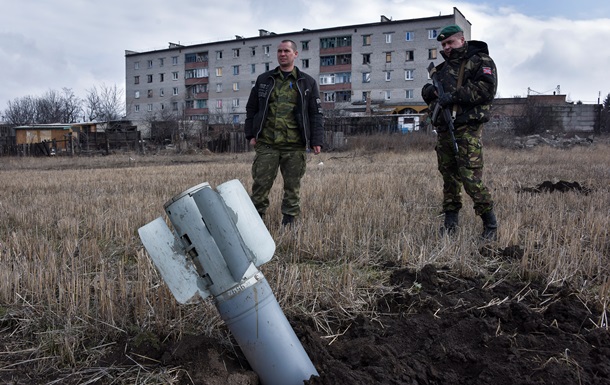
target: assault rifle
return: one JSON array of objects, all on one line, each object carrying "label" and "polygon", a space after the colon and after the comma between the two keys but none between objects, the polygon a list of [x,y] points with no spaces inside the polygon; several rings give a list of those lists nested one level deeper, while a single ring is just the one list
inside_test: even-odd
[{"label": "assault rifle", "polygon": [[[433,112],[432,118],[432,122],[435,122],[439,112],[442,112],[444,119],[448,126],[449,132],[452,140],[454,152],[457,158],[458,154],[458,146],[454,134],[454,126],[453,122],[455,118],[456,114],[456,110],[453,110],[453,115],[449,108],[442,108],[439,103],[437,103]],[[436,90],[439,99],[444,93],[443,87],[437,76],[436,67],[432,61],[427,68],[430,77]]]}]

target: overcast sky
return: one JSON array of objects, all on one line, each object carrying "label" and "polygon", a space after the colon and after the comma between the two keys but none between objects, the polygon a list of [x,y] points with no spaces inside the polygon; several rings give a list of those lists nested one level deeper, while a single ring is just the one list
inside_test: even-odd
[{"label": "overcast sky", "polygon": [[258,36],[258,29],[264,29],[278,34],[309,29],[378,22],[381,15],[397,20],[452,14],[455,5],[472,24],[472,39],[486,41],[498,68],[499,80],[498,97],[526,96],[529,88],[537,92],[551,94],[558,85],[569,100],[595,104],[601,91],[602,99],[610,93],[610,0],[496,0],[461,1],[427,0],[253,0],[249,1],[231,0],[212,1],[192,0],[0,0],[0,113],[6,109],[8,101],[25,96],[41,96],[49,90],[72,89],[78,97],[84,98],[88,89],[104,85],[124,88],[125,78],[124,50],[145,51],[167,48],[168,42],[191,44],[231,39],[238,35],[249,37]]}]

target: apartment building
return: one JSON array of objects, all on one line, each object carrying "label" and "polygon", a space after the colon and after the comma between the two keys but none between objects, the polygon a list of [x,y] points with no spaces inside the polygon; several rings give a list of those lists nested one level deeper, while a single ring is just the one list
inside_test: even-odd
[{"label": "apartment building", "polygon": [[442,59],[436,36],[445,25],[456,24],[464,28],[466,39],[470,38],[471,24],[458,9],[454,8],[452,14],[405,20],[392,20],[384,16],[377,22],[278,34],[261,29],[256,37],[235,36],[235,39],[188,46],[170,43],[168,48],[145,52],[125,51],[127,118],[143,129],[153,121],[178,120],[199,120],[211,123],[243,123],[245,119],[245,106],[251,89],[258,75],[277,66],[276,47],[284,39],[294,40],[298,47],[297,66],[318,80],[324,110],[326,114],[354,116],[375,113],[414,113],[426,109],[419,90],[429,79],[426,68],[431,61],[439,63]]}]

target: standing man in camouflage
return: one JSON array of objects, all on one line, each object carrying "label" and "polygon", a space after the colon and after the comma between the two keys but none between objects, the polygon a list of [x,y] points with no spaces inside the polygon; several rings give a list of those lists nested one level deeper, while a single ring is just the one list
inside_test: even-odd
[{"label": "standing man in camouflage", "polygon": [[247,138],[254,147],[256,153],[252,168],[253,184],[251,198],[259,214],[263,217],[269,205],[269,195],[279,168],[284,182],[284,191],[281,209],[283,215],[282,225],[291,225],[300,213],[300,185],[306,169],[306,151],[308,147],[317,155],[321,151],[324,137],[323,116],[317,83],[312,77],[299,70],[293,63],[298,55],[296,44],[290,40],[283,40],[278,46],[277,51],[278,67],[259,76],[251,91],[246,107],[245,133]]},{"label": "standing man in camouflage", "polygon": [[[482,181],[483,169],[483,156],[481,138],[483,124],[488,121],[497,87],[496,65],[489,55],[487,44],[481,41],[466,41],[462,29],[456,25],[450,25],[443,29],[436,39],[441,42],[444,61],[436,67],[436,75],[444,91],[440,98],[434,85],[426,84],[422,89],[422,97],[429,106],[431,111],[437,111],[433,116],[432,124],[437,127],[438,137],[436,147],[438,167],[443,179],[443,201],[444,223],[442,231],[446,233],[454,233],[458,225],[458,214],[462,206],[461,186],[473,200],[475,213],[482,218],[483,224],[482,238],[494,241],[497,237],[497,224],[492,196]],[[438,108],[448,108],[452,113],[455,139],[457,146],[457,153],[447,124]]]}]

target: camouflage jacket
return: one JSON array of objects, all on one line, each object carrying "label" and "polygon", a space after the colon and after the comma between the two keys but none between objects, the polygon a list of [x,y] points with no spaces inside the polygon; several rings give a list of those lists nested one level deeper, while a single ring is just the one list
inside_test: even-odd
[{"label": "camouflage jacket", "polygon": [[[322,146],[324,139],[324,122],[319,91],[316,81],[310,76],[301,71],[296,67],[297,77],[296,84],[298,92],[297,105],[295,111],[295,118],[302,138],[307,147]],[[280,67],[262,74],[258,77],[255,84],[252,88],[246,107],[246,116],[244,128],[247,139],[258,138],[263,128],[269,109],[269,100],[275,86],[276,81],[274,75]]]},{"label": "camouflage jacket", "polygon": [[[495,64],[489,55],[487,44],[480,41],[467,41],[463,47],[457,49],[453,49],[449,57],[441,52],[445,61],[436,67],[438,78],[443,87],[444,92],[452,94],[453,100],[457,108],[457,114],[453,125],[457,128],[464,125],[483,123],[489,121],[492,104],[497,88],[497,73]],[[429,105],[430,111],[434,111],[436,106],[437,98],[422,94],[425,102]],[[460,66],[465,60],[465,66],[461,88],[457,89],[457,83]],[[436,126],[446,126],[442,114],[438,114],[437,121],[432,123]]]}]

